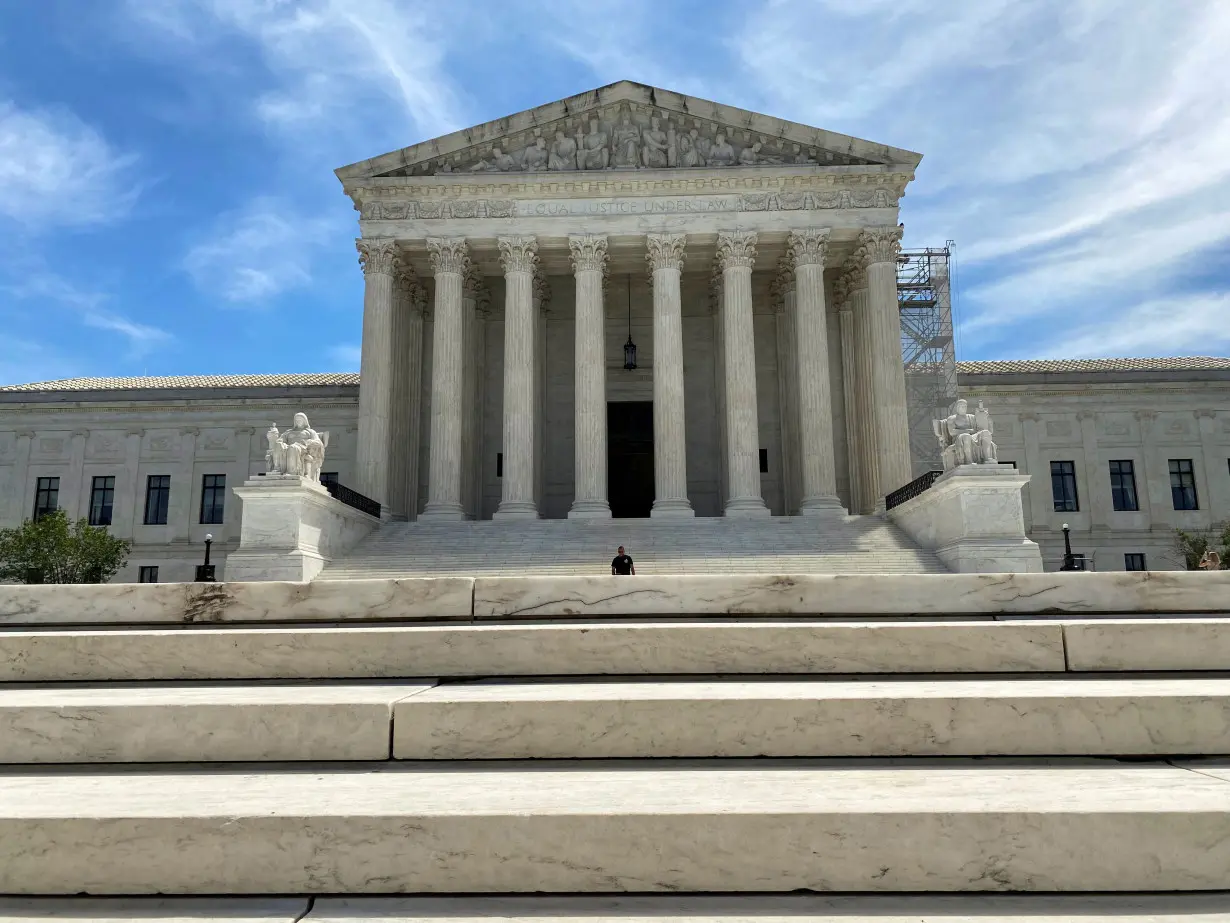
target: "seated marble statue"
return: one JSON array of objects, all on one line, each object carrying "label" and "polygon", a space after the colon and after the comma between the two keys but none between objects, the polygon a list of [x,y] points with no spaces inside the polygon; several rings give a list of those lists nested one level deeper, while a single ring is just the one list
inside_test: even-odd
[{"label": "seated marble statue", "polygon": [[319,433],[311,428],[306,413],[295,413],[292,428],[280,433],[274,423],[267,433],[268,450],[266,454],[267,474],[303,477],[318,483],[329,438],[328,432]]},{"label": "seated marble statue", "polygon": [[933,431],[939,443],[944,470],[948,471],[960,465],[977,464],[998,464],[996,446],[992,440],[993,426],[989,412],[980,400],[974,413],[968,413],[968,402],[959,398],[953,405],[951,414],[943,420],[933,420]]}]

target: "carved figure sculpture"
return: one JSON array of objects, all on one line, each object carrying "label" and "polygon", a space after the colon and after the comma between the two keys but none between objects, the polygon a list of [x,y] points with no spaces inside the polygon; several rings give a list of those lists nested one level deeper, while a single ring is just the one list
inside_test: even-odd
[{"label": "carved figure sculpture", "polygon": [[727,141],[724,133],[719,132],[716,136],[711,150],[706,158],[709,166],[732,166],[736,160],[734,149]]},{"label": "carved figure sculpture", "polygon": [[640,129],[632,123],[629,115],[626,111],[613,131],[614,147],[614,166],[625,168],[635,168],[641,165],[640,149],[641,135]]},{"label": "carved figure sculpture", "polygon": [[665,168],[670,165],[671,158],[670,154],[671,148],[667,132],[662,131],[660,127],[660,121],[656,116],[650,119],[650,127],[643,132],[642,161],[645,167],[653,169]]},{"label": "carved figure sculpture", "polygon": [[693,146],[697,153],[697,166],[707,166],[712,149],[712,142],[706,137],[699,133],[698,129],[694,128],[689,133],[693,143]]},{"label": "carved figure sculpture", "polygon": [[318,483],[326,449],[329,441],[329,433],[318,433],[311,428],[306,414],[299,412],[294,415],[292,427],[281,434],[274,423],[266,434],[269,448],[266,454],[267,471],[268,475],[282,475],[303,477]]},{"label": "carved figure sculpture", "polygon": [[694,167],[699,165],[699,154],[695,146],[695,140],[696,130],[694,129],[689,133],[682,134],[678,138],[678,167]]},{"label": "carved figure sculpture", "polygon": [[567,136],[561,131],[557,131],[555,135],[555,141],[550,150],[548,160],[548,171],[573,171],[578,169],[578,150],[577,141]]},{"label": "carved figure sculpture", "polygon": [[976,464],[998,464],[997,448],[992,440],[993,426],[989,412],[980,400],[975,413],[968,413],[968,402],[959,398],[953,405],[951,414],[943,420],[933,420],[933,431],[939,443],[945,472],[961,465]]},{"label": "carved figure sculpture", "polygon": [[530,172],[540,172],[547,168],[549,156],[546,148],[545,141],[542,137],[538,137],[533,144],[525,149],[522,160],[524,169]]},{"label": "carved figure sculpture", "polygon": [[740,165],[754,165],[760,162],[759,153],[762,147],[761,142],[755,142],[753,145],[743,148],[738,157],[738,161]]},{"label": "carved figure sculpture", "polygon": [[581,170],[600,169],[606,169],[610,163],[610,152],[608,148],[609,135],[602,129],[597,119],[591,119],[589,123],[590,130],[588,134],[583,135],[578,133],[577,138],[578,150],[578,165]]}]

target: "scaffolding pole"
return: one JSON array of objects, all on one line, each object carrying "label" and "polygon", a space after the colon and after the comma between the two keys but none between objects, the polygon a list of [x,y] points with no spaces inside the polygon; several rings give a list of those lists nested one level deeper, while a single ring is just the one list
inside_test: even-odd
[{"label": "scaffolding pole", "polygon": [[932,428],[932,420],[946,416],[950,406],[957,396],[957,381],[949,267],[951,249],[944,247],[900,251],[897,267],[898,296],[901,322],[901,334],[910,428],[910,444],[913,469],[916,476],[940,466],[939,449]]}]

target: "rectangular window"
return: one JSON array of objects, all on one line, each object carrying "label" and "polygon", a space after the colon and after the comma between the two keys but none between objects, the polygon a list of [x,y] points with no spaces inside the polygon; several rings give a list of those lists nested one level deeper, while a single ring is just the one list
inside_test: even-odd
[{"label": "rectangular window", "polygon": [[216,474],[212,475],[208,474],[203,476],[200,515],[200,524],[220,524],[224,522],[225,491],[225,475]]},{"label": "rectangular window", "polygon": [[1197,510],[1198,506],[1192,459],[1169,459],[1169,470],[1174,510]]},{"label": "rectangular window", "polygon": [[1113,507],[1114,511],[1139,511],[1134,472],[1134,462],[1130,460],[1110,460],[1109,467]]},{"label": "rectangular window", "polygon": [[149,475],[147,483],[147,487],[144,516],[144,524],[164,525],[167,523],[170,488],[170,475]]},{"label": "rectangular window", "polygon": [[338,482],[338,472],[321,472],[320,479],[322,485],[334,484],[335,486]]},{"label": "rectangular window", "polygon": [[112,524],[112,519],[115,483],[115,478],[111,476],[94,476],[92,482],[89,521],[90,526],[108,526]]},{"label": "rectangular window", "polygon": [[759,469],[761,473],[768,473],[768,458],[767,449],[761,448],[759,451]]},{"label": "rectangular window", "polygon": [[159,571],[159,566],[139,566],[138,583],[158,583]]},{"label": "rectangular window", "polygon": [[1144,553],[1125,553],[1125,571],[1146,571],[1146,557]]},{"label": "rectangular window", "polygon": [[1050,465],[1054,510],[1058,512],[1074,512],[1079,510],[1077,487],[1074,462],[1070,461],[1052,461]]},{"label": "rectangular window", "polygon": [[33,519],[37,521],[45,515],[54,511],[58,508],[58,499],[59,477],[41,477],[37,479],[35,504],[33,512]]}]

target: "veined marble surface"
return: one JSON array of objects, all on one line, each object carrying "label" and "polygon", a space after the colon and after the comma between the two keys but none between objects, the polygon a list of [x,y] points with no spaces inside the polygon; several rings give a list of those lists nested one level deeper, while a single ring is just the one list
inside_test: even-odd
[{"label": "veined marble surface", "polygon": [[369,620],[420,618],[454,618],[470,616],[473,581],[469,578],[441,577],[302,584],[291,582],[0,586],[0,626],[51,624],[118,624],[160,622],[191,623],[265,621]]},{"label": "veined marble surface", "polygon": [[382,678],[421,676],[752,673],[985,672],[1064,671],[1062,628],[1058,622],[839,623],[791,622],[632,623],[608,622],[554,624],[358,625],[272,628],[247,626],[82,630],[0,631],[0,682],[111,681],[140,680]]},{"label": "veined marble surface", "polygon": [[550,895],[495,897],[324,898],[316,901],[308,923],[360,923],[377,920],[386,923],[489,923],[493,918],[509,923],[764,923],[972,923],[1222,923],[1230,921],[1230,894],[1137,895],[999,895],[995,894],[834,896],[821,894],[681,895],[612,895],[578,897]]},{"label": "veined marble surface", "polygon": [[1024,764],[951,760],[942,762],[825,763],[553,763],[400,767],[375,771],[307,765],[295,771],[181,769],[162,771],[9,770],[0,777],[0,893],[38,894],[511,892],[524,891],[808,890],[1164,891],[1226,888],[1230,870],[1230,781],[1171,765],[1085,761]]},{"label": "veined marble surface", "polygon": [[66,923],[205,923],[295,923],[306,915],[310,903],[307,898],[191,898],[187,897],[95,898],[0,898],[0,923],[44,923],[54,920]]},{"label": "veined marble surface", "polygon": [[1053,573],[1015,574],[729,576],[555,577],[478,577],[474,584],[474,613],[476,617],[537,617],[560,616],[763,614],[858,615],[915,615],[938,616],[992,614],[1223,612],[1230,606],[1230,572],[1151,572]]},{"label": "veined marble surface", "polygon": [[390,756],[389,738],[393,703],[429,689],[431,682],[390,685],[171,685],[80,687],[9,687],[0,689],[0,763],[183,762],[208,761],[383,760]]},{"label": "veined marble surface", "polygon": [[656,758],[697,757],[1096,756],[1171,755],[1220,752],[1230,738],[1230,679],[998,679],[921,680],[661,681],[562,683],[491,683],[440,686],[394,704],[393,755],[400,759]]},{"label": "veined marble surface", "polygon": [[1073,671],[1158,670],[1230,670],[1230,618],[1192,619],[1104,620],[1065,623],[1063,628],[1069,666]]}]

